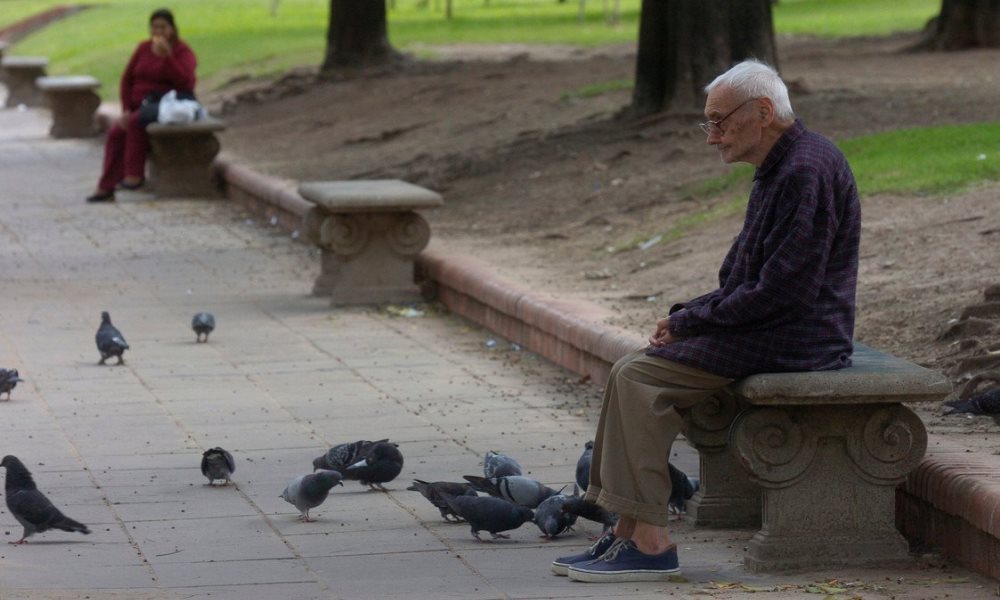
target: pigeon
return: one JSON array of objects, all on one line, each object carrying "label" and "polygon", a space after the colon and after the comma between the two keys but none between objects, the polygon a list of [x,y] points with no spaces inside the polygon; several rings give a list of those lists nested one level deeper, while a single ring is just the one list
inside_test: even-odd
[{"label": "pigeon", "polygon": [[485,456],[484,461],[484,476],[488,478],[523,475],[521,467],[516,460],[504,454],[493,451],[488,451]]},{"label": "pigeon", "polygon": [[501,498],[522,506],[533,509],[537,507],[542,501],[551,496],[560,493],[531,478],[524,476],[515,476],[487,478],[469,475],[465,475],[464,478],[472,484],[475,489],[495,497]]},{"label": "pigeon", "polygon": [[561,493],[547,498],[539,504],[535,511],[533,519],[545,538],[550,539],[571,528],[576,521],[577,515],[571,512],[564,511],[563,507],[570,501],[580,497],[575,493],[571,496]]},{"label": "pigeon", "polygon": [[698,488],[696,484],[698,480],[694,480],[668,462],[668,469],[671,482],[671,494],[668,501],[669,505],[668,510],[672,511],[676,514],[686,513],[686,501],[690,499]]},{"label": "pigeon", "polygon": [[481,542],[484,541],[478,536],[481,529],[489,532],[493,539],[500,538],[509,539],[509,536],[504,535],[499,532],[515,529],[534,518],[533,511],[500,498],[476,496],[444,496],[452,512],[469,523],[474,538]]},{"label": "pigeon", "polygon": [[562,511],[603,525],[602,534],[610,531],[618,521],[618,515],[608,511],[594,503],[586,501],[581,497],[572,497],[561,505]]},{"label": "pigeon", "polygon": [[41,533],[51,529],[58,529],[69,532],[91,533],[87,526],[63,515],[38,489],[30,473],[21,461],[13,455],[7,455],[0,462],[0,466],[6,467],[5,493],[8,510],[24,528],[21,540],[9,543],[17,545],[27,543],[27,538],[36,533]]},{"label": "pigeon", "polygon": [[388,438],[376,441],[360,440],[355,442],[339,444],[332,447],[324,454],[313,460],[314,471],[320,469],[337,470],[343,473],[347,467],[357,462],[366,456],[375,444],[388,442]]},{"label": "pigeon", "polygon": [[963,388],[958,398],[944,403],[950,410],[943,415],[959,414],[964,413],[982,415],[993,415],[995,420],[1000,424],[1000,387],[996,387],[979,394],[974,394],[982,381],[992,381],[1000,383],[1000,371],[989,371],[977,375],[968,381]]},{"label": "pigeon", "polygon": [[295,506],[301,513],[299,519],[305,522],[315,522],[309,516],[309,510],[318,506],[324,502],[330,491],[335,485],[342,484],[342,474],[332,470],[321,470],[314,473],[299,476],[290,481],[282,493],[280,497]]},{"label": "pigeon", "polygon": [[19,377],[18,369],[12,369],[0,368],[0,397],[5,393],[7,394],[7,400],[9,401],[11,397],[11,390],[20,382],[25,381]]},{"label": "pigeon", "polygon": [[101,324],[96,334],[96,344],[102,359],[97,364],[104,365],[106,360],[113,356],[118,358],[117,364],[124,364],[123,353],[129,346],[121,333],[112,323],[108,312],[104,311],[101,315]]},{"label": "pigeon", "polygon": [[199,312],[193,317],[191,326],[196,334],[196,341],[200,343],[208,341],[209,334],[215,329],[215,319],[212,314],[204,312]]},{"label": "pigeon", "polygon": [[230,476],[235,470],[235,463],[232,455],[227,451],[220,447],[215,447],[204,452],[201,463],[201,472],[209,481],[208,485],[213,486],[216,480],[225,480],[224,485],[230,484]]},{"label": "pigeon", "polygon": [[590,471],[592,460],[594,441],[589,441],[585,443],[584,450],[577,463],[576,470],[576,482],[578,487],[585,492],[589,484]]},{"label": "pigeon", "polygon": [[344,472],[345,479],[356,480],[373,490],[388,491],[382,484],[397,478],[402,469],[404,461],[402,454],[396,445],[387,441],[375,443],[360,460],[348,466]]},{"label": "pigeon", "polygon": [[413,483],[407,490],[419,492],[440,511],[442,518],[448,522],[460,522],[462,519],[452,511],[444,496],[477,496],[476,492],[470,484],[453,482],[431,482],[415,479]]}]

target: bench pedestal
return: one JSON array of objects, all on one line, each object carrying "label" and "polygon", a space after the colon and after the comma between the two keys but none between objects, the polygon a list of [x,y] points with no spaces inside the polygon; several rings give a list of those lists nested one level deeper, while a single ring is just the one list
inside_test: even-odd
[{"label": "bench pedestal", "polygon": [[100,104],[100,98],[95,92],[100,86],[100,82],[93,77],[85,76],[70,76],[66,77],[41,77],[35,83],[44,95],[52,114],[52,124],[49,135],[56,138],[80,138],[94,136],[97,132],[94,120],[95,113]]},{"label": "bench pedestal", "polygon": [[210,118],[185,124],[168,124],[154,123],[147,126],[150,142],[150,183],[156,197],[210,197],[218,195],[210,166],[222,147],[215,133],[225,130],[225,124],[221,121]]},{"label": "bench pedestal", "polygon": [[31,57],[5,56],[0,62],[3,72],[3,79],[8,91],[6,102],[6,107],[15,107],[21,104],[30,107],[39,107],[44,105],[44,99],[41,91],[36,85],[36,79],[45,76],[48,60],[43,57]]},{"label": "bench pedestal", "polygon": [[430,226],[415,210],[423,208],[434,208],[442,203],[440,196],[434,192],[398,180],[374,180],[369,181],[321,182],[303,183],[298,190],[302,196],[317,205],[307,214],[304,227],[307,238],[321,248],[321,272],[314,283],[313,295],[330,297],[332,305],[399,303],[420,300],[420,292],[414,281],[414,259],[430,240]]}]

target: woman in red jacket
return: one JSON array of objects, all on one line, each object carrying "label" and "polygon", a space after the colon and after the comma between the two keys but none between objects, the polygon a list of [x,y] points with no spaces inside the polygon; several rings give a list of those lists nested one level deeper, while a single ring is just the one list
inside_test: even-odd
[{"label": "woman in red jacket", "polygon": [[149,20],[151,39],[140,43],[134,52],[121,78],[120,93],[122,112],[120,120],[113,125],[107,134],[102,174],[95,193],[86,199],[90,202],[113,201],[116,187],[132,190],[137,189],[144,184],[145,162],[149,143],[145,128],[147,121],[140,118],[140,107],[145,103],[154,103],[169,90],[176,90],[179,95],[192,94],[195,86],[196,57],[188,45],[179,39],[172,13],[165,8],[153,12]]}]

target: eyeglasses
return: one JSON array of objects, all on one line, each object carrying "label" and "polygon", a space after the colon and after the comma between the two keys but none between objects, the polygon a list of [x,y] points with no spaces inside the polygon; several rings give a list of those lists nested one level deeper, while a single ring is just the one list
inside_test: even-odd
[{"label": "eyeglasses", "polygon": [[759,98],[750,98],[739,105],[720,119],[716,120],[710,120],[699,124],[700,129],[706,134],[709,135],[716,133],[720,135],[725,134],[721,126],[723,122],[739,110],[748,103],[758,99]]}]

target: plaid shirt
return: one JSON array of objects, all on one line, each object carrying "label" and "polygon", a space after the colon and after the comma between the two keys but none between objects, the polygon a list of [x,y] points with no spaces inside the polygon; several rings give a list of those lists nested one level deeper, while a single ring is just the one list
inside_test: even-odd
[{"label": "plaid shirt", "polygon": [[809,131],[797,119],[775,144],[756,172],[743,227],[721,266],[718,290],[670,308],[669,331],[678,341],[659,348],[649,347],[647,353],[726,377],[737,378],[763,372],[831,370],[851,366],[861,220],[859,199],[853,174],[842,153],[828,139]]}]

